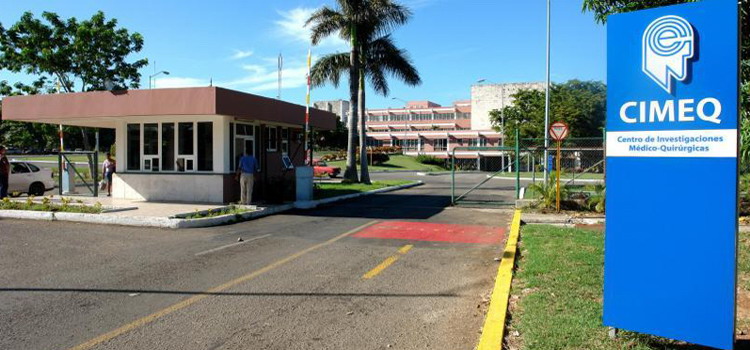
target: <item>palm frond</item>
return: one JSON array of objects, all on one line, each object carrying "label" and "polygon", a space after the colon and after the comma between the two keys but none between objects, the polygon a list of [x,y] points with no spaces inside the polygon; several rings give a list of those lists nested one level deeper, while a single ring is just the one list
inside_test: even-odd
[{"label": "palm frond", "polygon": [[368,70],[374,70],[374,66],[379,66],[382,71],[395,77],[410,86],[416,86],[422,83],[421,77],[406,51],[397,47],[390,35],[386,35],[371,42],[367,51],[368,66]]},{"label": "palm frond", "polygon": [[326,55],[317,60],[311,68],[311,82],[314,87],[318,87],[324,85],[329,81],[334,87],[338,87],[343,74],[347,74],[349,69],[349,53],[336,53]]},{"label": "palm frond", "polygon": [[311,26],[311,41],[313,45],[317,45],[325,38],[338,32],[341,33],[346,32],[349,25],[344,14],[326,6],[325,6],[315,11],[305,23],[305,26]]}]

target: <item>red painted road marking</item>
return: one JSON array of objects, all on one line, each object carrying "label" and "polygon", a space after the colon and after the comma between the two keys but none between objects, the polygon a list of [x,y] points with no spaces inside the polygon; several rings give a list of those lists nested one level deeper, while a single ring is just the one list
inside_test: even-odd
[{"label": "red painted road marking", "polygon": [[475,225],[469,225],[447,224],[420,222],[389,221],[379,223],[368,227],[361,231],[353,235],[353,237],[362,238],[385,239],[397,239],[423,241],[462,243],[495,244],[501,243],[505,234],[505,229],[498,227]]}]

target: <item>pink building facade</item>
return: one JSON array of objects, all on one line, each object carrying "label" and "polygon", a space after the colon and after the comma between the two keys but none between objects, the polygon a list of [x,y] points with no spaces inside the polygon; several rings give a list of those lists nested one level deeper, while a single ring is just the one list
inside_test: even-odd
[{"label": "pink building facade", "polygon": [[[373,109],[367,111],[367,126],[368,144],[372,146],[401,146],[405,155],[411,155],[415,156],[421,154],[434,156],[440,158],[449,158],[456,147],[497,147],[501,145],[502,134],[490,129],[477,130],[472,128],[472,101],[457,101],[451,106],[444,107],[429,101],[411,101],[403,108]],[[502,157],[502,152],[498,150],[483,150],[479,151],[458,149],[455,153],[457,159],[478,159],[488,157]]]}]

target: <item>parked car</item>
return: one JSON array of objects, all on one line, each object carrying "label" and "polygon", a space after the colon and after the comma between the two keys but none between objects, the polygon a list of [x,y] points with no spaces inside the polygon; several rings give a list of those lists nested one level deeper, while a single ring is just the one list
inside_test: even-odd
[{"label": "parked car", "polygon": [[42,196],[48,190],[55,188],[55,183],[53,179],[51,169],[47,168],[41,168],[31,163],[19,161],[10,160],[11,172],[9,179],[9,193],[14,195],[24,193],[37,196]]},{"label": "parked car", "polygon": [[339,167],[328,166],[327,163],[318,159],[313,159],[313,170],[315,176],[321,176],[325,174],[332,178],[337,177],[341,172],[341,168]]}]

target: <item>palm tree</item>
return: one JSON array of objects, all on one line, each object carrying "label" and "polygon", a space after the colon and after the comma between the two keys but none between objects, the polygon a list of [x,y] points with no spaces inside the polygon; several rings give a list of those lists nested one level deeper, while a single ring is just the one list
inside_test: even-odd
[{"label": "palm tree", "polygon": [[[360,157],[362,165],[362,174],[360,178],[361,182],[369,183],[369,175],[367,171],[366,137],[365,122],[365,78],[367,79],[375,92],[384,96],[388,95],[390,91],[387,75],[395,76],[409,85],[413,86],[421,84],[421,79],[416,69],[411,62],[405,50],[397,48],[389,34],[367,44],[366,54],[361,55],[361,72],[359,80],[358,98],[359,102],[358,109],[361,116],[360,139]],[[323,56],[312,68],[312,85],[319,86],[329,82],[334,86],[338,86],[342,75],[349,67],[348,57],[350,53],[336,53]]]},{"label": "palm tree", "polygon": [[[362,182],[370,183],[367,169],[366,136],[364,109],[364,82],[367,75],[377,92],[385,94],[389,93],[385,73],[389,73],[403,79],[408,83],[414,85],[421,83],[418,74],[403,50],[397,49],[387,33],[397,26],[406,23],[410,15],[410,10],[389,0],[337,0],[337,9],[325,6],[312,14],[305,25],[312,24],[312,44],[317,44],[324,38],[335,33],[351,42],[351,49],[349,53],[327,55],[314,65],[312,75],[313,84],[319,86],[328,81],[337,86],[344,71],[349,70],[349,80],[351,112],[348,124],[349,130],[346,168],[344,178],[358,182],[356,170],[357,119],[360,115],[360,132],[359,137],[362,172]],[[392,59],[388,65],[379,59]],[[376,43],[381,45],[380,49],[375,48]],[[374,64],[381,68],[372,69]]]}]

